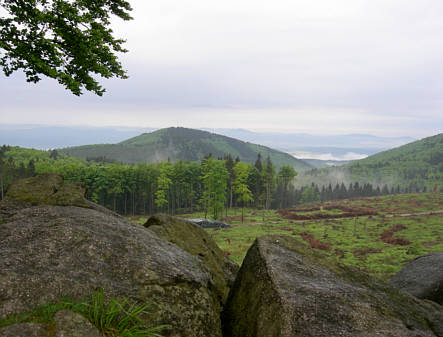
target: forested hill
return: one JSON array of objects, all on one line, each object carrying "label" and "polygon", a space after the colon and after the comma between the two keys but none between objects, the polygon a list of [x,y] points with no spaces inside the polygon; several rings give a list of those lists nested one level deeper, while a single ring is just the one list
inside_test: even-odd
[{"label": "forested hill", "polygon": [[229,154],[235,159],[237,157],[244,162],[254,163],[259,152],[264,160],[269,155],[276,168],[287,164],[298,171],[311,170],[312,166],[285,153],[267,147],[204,131],[179,127],[163,129],[137,136],[116,144],[89,145],[65,148],[58,150],[68,155],[84,159],[103,158],[128,164],[134,164],[140,162],[159,162],[169,159],[174,162],[179,160],[190,161],[198,161],[211,154],[216,158]]},{"label": "forested hill", "polygon": [[341,183],[347,184],[352,182],[369,183],[380,186],[382,185],[408,187],[413,190],[432,189],[436,183],[440,189],[443,189],[443,133],[437,135],[419,140],[399,147],[394,149],[382,152],[361,160],[358,160],[344,166],[311,170],[305,172],[298,177],[298,183],[309,184],[313,182],[318,185],[323,185]]}]

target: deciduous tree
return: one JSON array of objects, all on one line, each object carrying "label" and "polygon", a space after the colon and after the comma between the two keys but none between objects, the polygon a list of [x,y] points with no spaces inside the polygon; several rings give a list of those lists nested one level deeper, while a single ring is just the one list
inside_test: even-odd
[{"label": "deciduous tree", "polygon": [[242,203],[242,224],[244,221],[244,208],[245,204],[253,200],[252,194],[247,184],[249,173],[249,164],[242,162],[237,162],[234,167],[235,176],[235,180],[233,185],[235,194],[238,196],[238,200]]},{"label": "deciduous tree", "polygon": [[225,162],[222,160],[216,160],[211,156],[203,160],[202,171],[202,178],[204,189],[202,201],[206,209],[212,210],[214,219],[218,219],[222,213],[223,207],[226,201],[226,192],[227,188],[228,172],[225,166]]},{"label": "deciduous tree", "polygon": [[110,27],[110,19],[112,15],[125,20],[130,20],[131,6],[126,0],[0,0],[0,66],[7,77],[17,70],[23,70],[28,82],[39,82],[42,75],[55,79],[75,95],[80,95],[83,88],[100,96],[105,92],[96,79],[97,75],[106,78],[116,77],[127,78],[126,74],[117,58],[116,52],[127,52],[122,46],[124,40],[115,38]]}]

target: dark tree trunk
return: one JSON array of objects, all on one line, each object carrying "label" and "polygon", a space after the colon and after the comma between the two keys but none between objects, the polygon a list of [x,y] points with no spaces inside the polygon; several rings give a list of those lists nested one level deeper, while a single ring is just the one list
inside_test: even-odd
[{"label": "dark tree trunk", "polygon": [[3,180],[2,175],[1,173],[0,176],[0,200],[2,200],[4,196]]}]

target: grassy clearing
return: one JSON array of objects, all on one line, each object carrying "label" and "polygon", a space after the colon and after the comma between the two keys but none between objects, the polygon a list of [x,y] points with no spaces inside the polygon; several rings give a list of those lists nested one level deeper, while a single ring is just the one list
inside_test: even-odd
[{"label": "grassy clearing", "polygon": [[[383,197],[363,198],[333,202],[343,206],[375,209],[377,215],[335,219],[306,220],[302,221],[285,219],[275,211],[265,211],[263,220],[263,212],[246,208],[244,224],[241,223],[241,209],[230,210],[225,221],[233,226],[227,229],[211,229],[207,230],[222,250],[236,262],[241,263],[248,249],[256,237],[267,234],[280,234],[291,235],[316,248],[321,248],[328,257],[337,261],[360,268],[375,276],[386,280],[400,269],[404,264],[420,255],[435,251],[443,251],[443,214],[421,215],[404,217],[398,216],[400,214],[443,210],[443,193],[423,193],[419,194],[393,195]],[[182,216],[189,218],[196,218],[205,217],[202,212]],[[147,218],[138,218],[136,222],[143,223]],[[334,214],[335,210],[319,212]]]},{"label": "grassy clearing", "polygon": [[160,332],[168,327],[162,326],[148,328],[144,327],[140,316],[148,314],[147,310],[148,304],[135,305],[125,298],[121,299],[112,299],[108,302],[104,302],[103,290],[97,290],[92,296],[89,301],[77,302],[72,301],[69,297],[65,297],[56,303],[48,303],[37,308],[31,312],[11,315],[0,321],[0,327],[8,326],[14,324],[28,322],[39,323],[47,326],[47,336],[55,336],[55,323],[54,318],[56,313],[61,310],[69,310],[80,314],[89,320],[105,337],[161,337]]}]

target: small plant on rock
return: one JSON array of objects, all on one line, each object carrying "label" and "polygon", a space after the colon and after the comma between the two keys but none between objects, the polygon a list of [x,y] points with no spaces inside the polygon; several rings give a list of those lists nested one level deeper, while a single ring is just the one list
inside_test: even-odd
[{"label": "small plant on rock", "polygon": [[104,337],[163,337],[158,333],[169,327],[165,325],[147,328],[140,317],[149,314],[147,311],[149,304],[135,304],[127,298],[118,299],[114,298],[107,302],[104,301],[104,293],[101,289],[94,292],[89,301],[77,302],[72,301],[69,297],[65,297],[56,303],[49,303],[39,307],[31,312],[11,315],[0,321],[0,327],[11,325],[16,323],[31,322],[46,324],[50,328],[55,326],[54,317],[59,310],[69,310],[80,314],[88,319],[102,333]]}]

